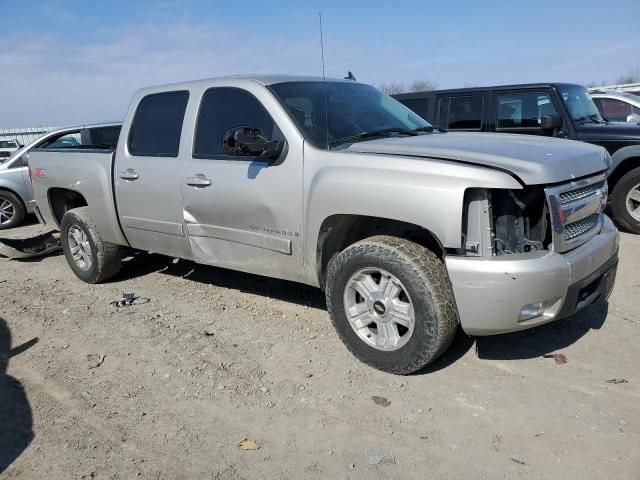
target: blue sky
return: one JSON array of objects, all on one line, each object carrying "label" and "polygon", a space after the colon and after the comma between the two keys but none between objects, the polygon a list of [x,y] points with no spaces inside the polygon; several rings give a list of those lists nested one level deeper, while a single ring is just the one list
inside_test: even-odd
[{"label": "blue sky", "polygon": [[410,82],[417,79],[429,79],[443,88],[536,81],[613,82],[621,74],[640,68],[640,10],[638,0],[617,0],[611,8],[601,1],[463,1],[453,2],[431,1],[266,1],[138,0],[120,1],[0,0],[3,24],[0,34],[0,127],[60,125],[120,119],[124,116],[130,95],[139,87],[184,80],[239,73],[321,74],[317,12],[323,11],[326,69],[329,76],[342,76],[351,69],[359,80],[376,85],[387,82]]}]

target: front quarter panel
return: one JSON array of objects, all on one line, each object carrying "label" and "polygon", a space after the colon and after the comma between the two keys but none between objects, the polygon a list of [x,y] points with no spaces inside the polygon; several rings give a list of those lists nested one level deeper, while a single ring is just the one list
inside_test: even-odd
[{"label": "front quarter panel", "polygon": [[612,154],[612,160],[611,173],[615,171],[623,162],[630,158],[640,158],[640,145],[631,145],[619,149]]},{"label": "front quarter panel", "polygon": [[522,188],[521,184],[508,174],[494,169],[440,160],[386,155],[364,154],[335,151],[323,151],[305,144],[305,260],[306,272],[309,282],[317,282],[315,255],[321,226],[324,220],[332,215],[345,214],[386,218],[411,223],[422,227],[433,233],[445,248],[460,248],[462,241],[462,216],[464,193],[467,188],[493,188],[516,189]]}]

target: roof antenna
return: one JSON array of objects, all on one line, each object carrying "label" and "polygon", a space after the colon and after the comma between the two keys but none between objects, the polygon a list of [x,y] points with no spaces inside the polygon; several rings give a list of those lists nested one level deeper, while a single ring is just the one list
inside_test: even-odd
[{"label": "roof antenna", "polygon": [[319,17],[320,41],[321,50],[322,68],[322,72],[323,80],[326,80],[325,75],[325,68],[324,55],[323,34],[322,17],[322,13],[320,12],[318,13]]},{"label": "roof antenna", "polygon": [[352,72],[353,71],[348,71],[348,73],[346,77],[344,77],[345,80],[349,80],[356,81],[356,78]]}]

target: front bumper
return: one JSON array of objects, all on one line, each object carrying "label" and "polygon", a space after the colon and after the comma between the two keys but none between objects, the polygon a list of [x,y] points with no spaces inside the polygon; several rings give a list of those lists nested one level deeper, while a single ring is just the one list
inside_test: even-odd
[{"label": "front bumper", "polygon": [[[453,289],[462,328],[469,335],[488,335],[511,332],[529,328],[571,315],[592,303],[605,300],[613,288],[618,258],[619,234],[611,220],[605,216],[601,232],[586,243],[569,252],[561,254],[541,251],[523,254],[486,258],[460,257],[450,256],[446,258],[446,264]],[[542,315],[519,322],[522,307],[543,302],[545,306]]]}]

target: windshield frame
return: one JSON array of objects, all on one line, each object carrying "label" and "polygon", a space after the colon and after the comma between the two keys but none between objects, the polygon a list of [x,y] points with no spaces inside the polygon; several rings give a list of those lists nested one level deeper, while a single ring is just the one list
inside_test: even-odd
[{"label": "windshield frame", "polygon": [[[323,150],[331,150],[344,148],[352,143],[390,136],[429,134],[436,129],[431,124],[400,102],[370,85],[364,83],[329,80],[305,80],[274,83],[266,86],[279,103],[293,124],[301,134],[305,141],[314,147]],[[382,111],[386,116],[386,120],[393,120],[397,124],[381,124],[373,128],[363,128],[355,122],[347,119],[346,115],[356,111],[345,111],[345,116],[338,119],[351,123],[350,127],[355,127],[354,131],[344,135],[332,135],[331,118],[327,111],[326,88],[355,88],[364,89],[362,98],[366,98],[366,91],[379,94],[380,104],[373,104],[369,106],[380,110],[381,118],[369,117],[369,121],[383,120]],[[307,119],[306,114],[304,119],[298,118],[302,112],[294,113],[293,109],[302,110],[287,102],[287,99],[299,98],[308,101],[313,111],[318,113],[316,119],[320,120],[317,125],[306,125]],[[283,89],[297,85],[310,84],[309,97],[284,97]],[[403,119],[393,114],[393,110],[407,115],[407,121],[403,124]],[[324,93],[324,107],[316,96]],[[391,108],[385,110],[385,103]],[[318,106],[322,107],[322,111],[316,110]],[[368,107],[363,102],[362,107]]]}]

